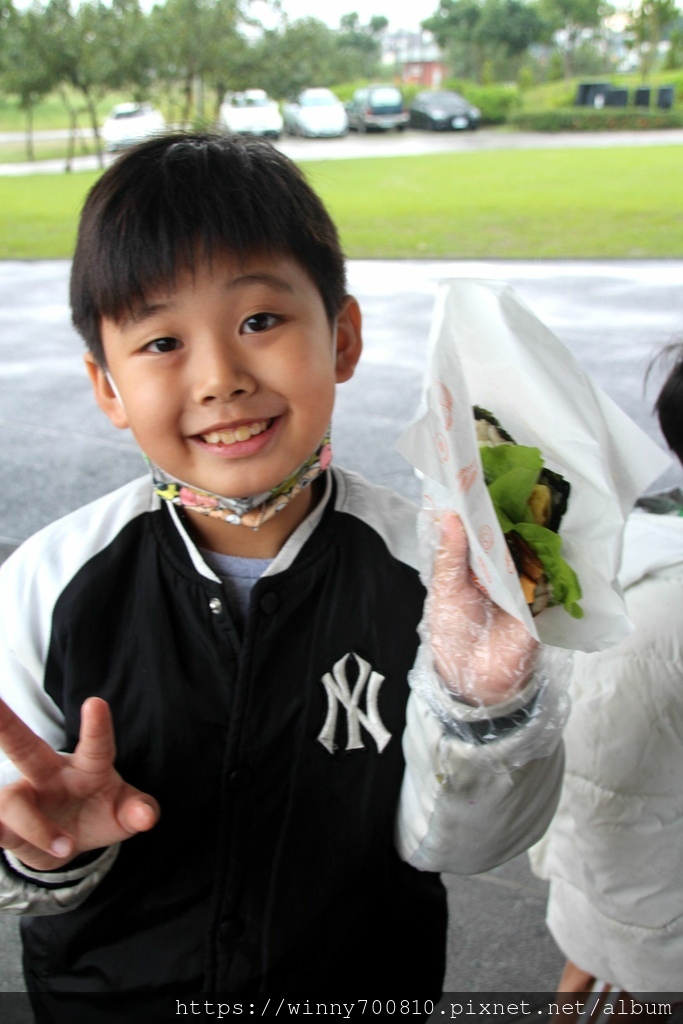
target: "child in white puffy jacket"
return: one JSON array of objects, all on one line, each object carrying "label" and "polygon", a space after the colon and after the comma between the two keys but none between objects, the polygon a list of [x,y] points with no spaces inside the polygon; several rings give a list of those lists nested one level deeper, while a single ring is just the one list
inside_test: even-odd
[{"label": "child in white puffy jacket", "polygon": [[[662,992],[683,1000],[683,492],[677,490],[663,496],[642,499],[630,517],[626,529],[620,579],[634,631],[618,646],[597,654],[576,654],[571,685],[572,709],[566,733],[567,765],[561,803],[550,830],[530,854],[534,870],[550,882],[547,924],[568,961],[559,984],[560,992],[588,992],[607,987],[637,995]],[[661,428],[669,446],[683,463],[683,346],[655,404]]]}]

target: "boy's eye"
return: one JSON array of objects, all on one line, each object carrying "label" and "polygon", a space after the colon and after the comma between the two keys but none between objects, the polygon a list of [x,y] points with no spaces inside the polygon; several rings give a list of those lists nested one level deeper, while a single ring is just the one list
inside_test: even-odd
[{"label": "boy's eye", "polygon": [[156,339],[145,346],[145,350],[160,354],[168,353],[174,351],[180,344],[178,339],[171,337],[164,337]]},{"label": "boy's eye", "polygon": [[275,326],[280,322],[280,318],[274,314],[264,313],[255,314],[246,319],[242,326],[243,333],[258,333],[266,331]]}]

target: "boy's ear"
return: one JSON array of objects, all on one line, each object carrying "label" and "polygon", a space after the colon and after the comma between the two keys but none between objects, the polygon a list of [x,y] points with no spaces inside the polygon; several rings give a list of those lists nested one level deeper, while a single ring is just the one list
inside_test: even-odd
[{"label": "boy's ear", "polygon": [[356,299],[351,296],[347,296],[337,318],[336,355],[336,383],[342,383],[352,377],[361,354],[362,348],[362,318],[360,308]]},{"label": "boy's ear", "polygon": [[97,404],[117,428],[124,429],[129,426],[124,407],[120,397],[115,389],[107,372],[96,359],[94,355],[89,351],[84,354],[85,367],[92,385]]}]

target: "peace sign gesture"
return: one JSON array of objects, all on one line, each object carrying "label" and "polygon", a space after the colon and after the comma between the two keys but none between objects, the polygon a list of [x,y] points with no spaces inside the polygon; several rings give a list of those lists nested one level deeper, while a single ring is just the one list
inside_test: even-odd
[{"label": "peace sign gesture", "polygon": [[59,868],[82,853],[114,844],[153,827],[160,816],[156,800],[124,782],[114,767],[115,745],[112,721],[108,703],[93,696],[82,705],[79,742],[73,754],[59,754],[36,735],[0,699],[0,747],[22,774],[22,779],[0,790],[0,846],[11,852],[30,868],[38,871]]}]

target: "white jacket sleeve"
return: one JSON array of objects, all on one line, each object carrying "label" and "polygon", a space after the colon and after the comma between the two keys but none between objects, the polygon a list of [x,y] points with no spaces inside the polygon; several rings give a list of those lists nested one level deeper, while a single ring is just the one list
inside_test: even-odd
[{"label": "white jacket sleeve", "polygon": [[[55,749],[64,749],[65,737],[61,712],[43,688],[43,672],[51,622],[50,580],[47,565],[48,559],[42,557],[38,545],[29,543],[7,561],[0,571],[0,698],[39,736]],[[7,852],[0,850],[0,912],[14,914],[53,914],[74,908],[82,903],[111,867],[119,851],[117,846],[104,851],[94,859],[76,869],[45,873],[32,871]],[[0,761],[0,787],[19,779],[20,774],[10,761]]]},{"label": "white jacket sleeve", "polygon": [[33,871],[20,863],[14,856],[6,851],[0,852],[0,912],[18,915],[50,915],[73,909],[83,903],[109,870],[117,856],[120,847],[116,845],[106,849],[95,859],[83,867],[56,872],[41,872]]},{"label": "white jacket sleeve", "polygon": [[[559,799],[564,763],[561,729],[566,715],[564,680],[569,660],[550,656],[549,663],[557,665],[557,677],[548,678],[543,658],[524,692],[510,704],[475,710],[451,700],[451,718],[448,722],[442,706],[429,699],[429,691],[424,685],[427,653],[422,645],[411,679],[413,684],[403,742],[406,764],[397,823],[397,844],[400,855],[413,866],[423,870],[470,874],[486,871],[524,851],[541,836],[550,823]],[[484,731],[473,728],[478,718],[486,723]]]}]

